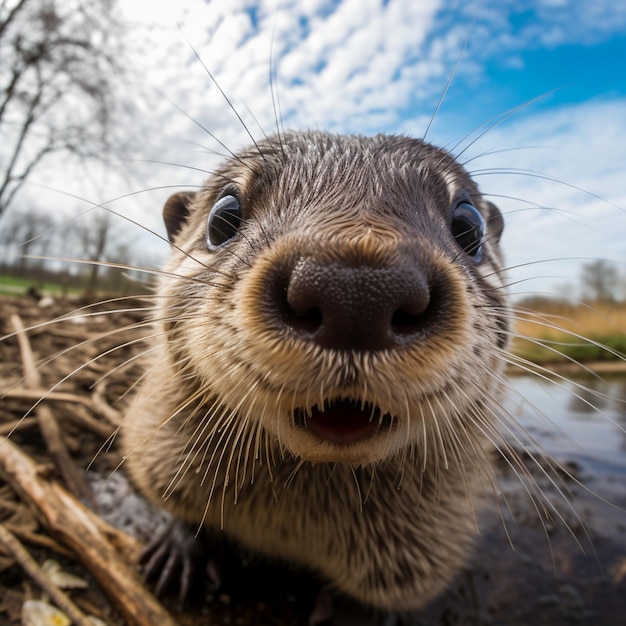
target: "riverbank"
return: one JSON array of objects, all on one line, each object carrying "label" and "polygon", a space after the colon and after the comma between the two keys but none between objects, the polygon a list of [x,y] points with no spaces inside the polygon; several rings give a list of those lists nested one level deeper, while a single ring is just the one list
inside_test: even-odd
[{"label": "riverbank", "polygon": [[626,371],[626,302],[568,304],[561,301],[542,300],[531,303],[532,307],[514,307],[516,320],[510,351],[524,363],[530,362],[539,366],[568,373],[590,369],[597,372]]},{"label": "riverbank", "polygon": [[565,359],[558,361],[554,361],[543,363],[526,363],[522,366],[512,365],[507,366],[506,371],[507,376],[518,376],[533,373],[543,376],[553,373],[558,376],[576,377],[596,374],[609,376],[613,374],[622,374],[626,373],[626,360],[619,359],[615,358],[614,360],[581,362],[572,362]]}]

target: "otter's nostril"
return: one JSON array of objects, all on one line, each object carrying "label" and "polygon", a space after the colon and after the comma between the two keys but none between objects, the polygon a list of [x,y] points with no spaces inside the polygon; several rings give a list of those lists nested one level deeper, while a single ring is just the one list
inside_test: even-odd
[{"label": "otter's nostril", "polygon": [[275,284],[271,286],[270,293],[273,293],[273,300],[277,307],[277,312],[284,325],[298,333],[304,335],[314,335],[319,329],[323,322],[323,314],[321,308],[313,301],[305,299],[300,300],[294,299],[292,293],[290,298],[289,283],[289,276],[283,276],[278,278]]},{"label": "otter's nostril", "polygon": [[440,284],[434,283],[428,286],[422,293],[422,297],[418,298],[414,298],[405,305],[398,308],[393,314],[390,322],[391,332],[400,340],[409,340],[413,337],[419,335],[435,323],[442,310],[442,290]]},{"label": "otter's nostril", "polygon": [[289,321],[293,329],[300,332],[313,334],[321,327],[323,320],[322,311],[317,307],[313,307],[302,313],[290,310]]},{"label": "otter's nostril", "polygon": [[423,319],[422,314],[417,315],[413,315],[401,309],[393,314],[391,321],[391,327],[393,332],[397,335],[411,335],[420,330],[423,324]]}]

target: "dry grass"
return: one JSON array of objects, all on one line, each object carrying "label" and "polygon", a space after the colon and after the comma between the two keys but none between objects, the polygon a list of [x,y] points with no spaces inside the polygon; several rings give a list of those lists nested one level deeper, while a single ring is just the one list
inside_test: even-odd
[{"label": "dry grass", "polygon": [[626,303],[595,303],[575,305],[560,302],[544,303],[534,310],[520,307],[516,314],[515,332],[517,336],[513,343],[513,353],[532,361],[543,363],[563,360],[568,357],[581,361],[598,361],[620,359],[615,353],[626,354]]}]

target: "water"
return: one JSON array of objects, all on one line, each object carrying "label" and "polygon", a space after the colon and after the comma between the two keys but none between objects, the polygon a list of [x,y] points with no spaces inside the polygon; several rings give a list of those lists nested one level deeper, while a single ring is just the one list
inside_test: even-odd
[{"label": "water", "polygon": [[531,445],[542,450],[559,461],[575,462],[584,474],[611,476],[615,475],[626,476],[626,372],[599,377],[587,376],[583,378],[566,379],[555,378],[548,380],[526,375],[509,377],[509,392],[504,405],[534,441]]},{"label": "water", "polygon": [[[509,377],[505,407],[519,427],[515,433],[508,435],[528,471],[528,480],[523,481],[503,463],[499,464],[498,483],[502,507],[487,509],[476,559],[473,563],[473,576],[478,581],[481,605],[488,618],[487,623],[497,626],[549,626],[565,624],[618,626],[625,623],[626,604],[626,377],[625,373],[570,379],[556,375],[549,380],[526,375]],[[522,482],[533,485],[533,480],[538,488],[529,490],[535,496],[541,491],[540,505],[533,505]],[[544,473],[534,460],[544,467],[556,467],[555,460],[565,471]]]}]

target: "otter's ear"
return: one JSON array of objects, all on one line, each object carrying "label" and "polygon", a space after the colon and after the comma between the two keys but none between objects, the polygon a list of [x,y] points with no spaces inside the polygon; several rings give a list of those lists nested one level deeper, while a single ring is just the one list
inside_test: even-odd
[{"label": "otter's ear", "polygon": [[189,216],[189,208],[196,195],[196,192],[180,192],[171,196],[166,202],[163,209],[163,217],[170,242],[173,242],[174,238],[179,232]]},{"label": "otter's ear", "polygon": [[488,211],[487,218],[487,227],[491,238],[495,239],[496,243],[499,241],[504,228],[504,220],[500,211],[496,205],[488,201],[484,201]]}]

